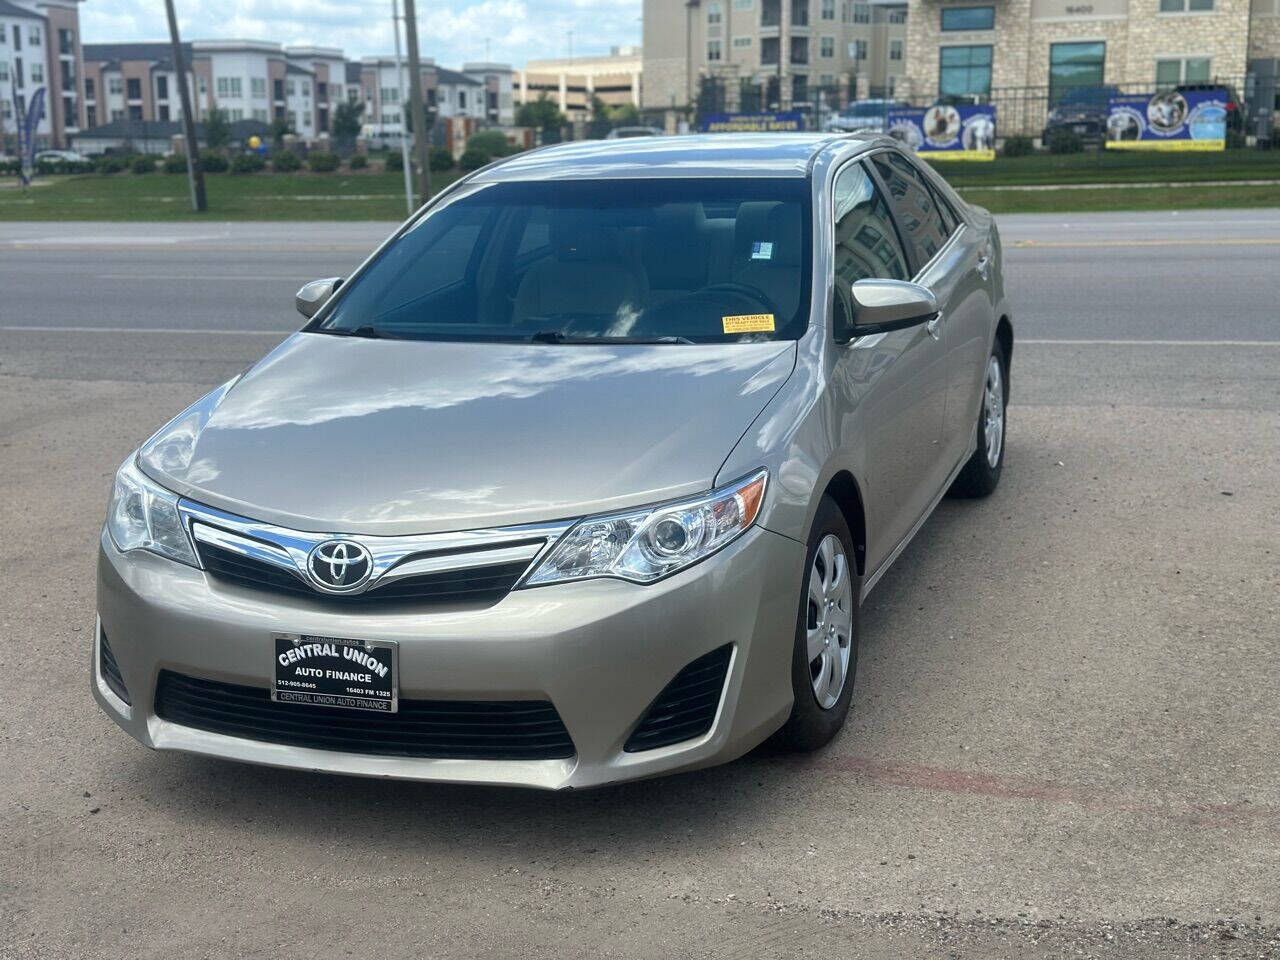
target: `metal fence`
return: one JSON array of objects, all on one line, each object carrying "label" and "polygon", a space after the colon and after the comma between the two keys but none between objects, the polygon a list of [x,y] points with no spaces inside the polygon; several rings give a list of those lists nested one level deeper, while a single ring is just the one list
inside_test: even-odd
[{"label": "metal fence", "polygon": [[[1044,141],[1056,130],[1068,131],[1088,145],[1099,145],[1105,139],[1109,97],[1153,93],[1162,88],[1153,81],[1098,85],[1069,84],[996,88],[984,95],[939,98],[926,103],[893,98],[884,91],[870,90],[871,97],[855,98],[856,78],[847,78],[834,86],[798,86],[786,101],[778,95],[782,85],[776,77],[760,83],[723,77],[703,77],[694,103],[684,111],[693,129],[701,129],[706,118],[716,114],[798,112],[808,130],[867,128],[886,129],[890,110],[933,106],[937,103],[994,105],[998,140],[1021,137]],[[1230,105],[1228,111],[1228,139],[1233,146],[1242,145],[1246,138],[1255,138],[1259,146],[1270,146],[1276,136],[1275,116],[1280,107],[1275,75],[1251,74],[1243,76],[1216,76],[1208,80],[1175,85],[1182,90],[1227,89]]]}]

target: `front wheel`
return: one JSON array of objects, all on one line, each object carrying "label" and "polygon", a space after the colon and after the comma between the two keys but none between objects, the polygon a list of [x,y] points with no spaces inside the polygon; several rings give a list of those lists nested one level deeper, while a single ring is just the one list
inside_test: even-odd
[{"label": "front wheel", "polygon": [[1006,385],[1008,367],[1003,345],[997,340],[989,357],[985,376],[983,396],[977,424],[977,446],[973,454],[953,483],[950,492],[953,496],[968,498],[984,497],[995,491],[1000,479],[1004,458],[1007,396]]},{"label": "front wheel", "polygon": [[828,496],[821,499],[808,540],[791,673],[794,701],[791,716],[775,738],[782,747],[797,751],[813,751],[827,744],[841,729],[849,711],[857,663],[860,585],[849,528],[840,509]]}]

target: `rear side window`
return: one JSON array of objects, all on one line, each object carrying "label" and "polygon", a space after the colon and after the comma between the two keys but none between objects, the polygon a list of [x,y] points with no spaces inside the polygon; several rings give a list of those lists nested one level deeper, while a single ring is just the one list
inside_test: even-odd
[{"label": "rear side window", "polygon": [[907,158],[895,152],[876,154],[873,159],[876,169],[889,191],[891,204],[914,260],[915,270],[919,269],[935,255],[947,241],[954,228],[954,223],[949,214],[945,218],[922,172]]}]

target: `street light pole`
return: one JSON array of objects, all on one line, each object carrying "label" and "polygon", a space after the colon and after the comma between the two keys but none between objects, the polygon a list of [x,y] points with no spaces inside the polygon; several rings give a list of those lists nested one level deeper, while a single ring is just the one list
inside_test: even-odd
[{"label": "street light pole", "polygon": [[398,0],[392,0],[393,14],[393,30],[395,34],[395,55],[400,106],[402,121],[401,152],[407,212],[410,217],[414,211],[411,164],[409,158],[408,137],[408,124],[404,122],[406,105],[405,100],[403,63],[401,53]]},{"label": "street light pole", "polygon": [[182,112],[188,171],[193,210],[198,213],[207,211],[207,203],[203,173],[200,163],[192,104],[186,74],[173,0],[165,0],[166,11],[172,47],[172,52]]},{"label": "street light pole", "polygon": [[421,189],[420,202],[425,203],[430,196],[429,148],[421,81],[421,69],[417,33],[415,0],[404,0],[404,16],[409,65],[410,94],[415,150],[421,170]]}]

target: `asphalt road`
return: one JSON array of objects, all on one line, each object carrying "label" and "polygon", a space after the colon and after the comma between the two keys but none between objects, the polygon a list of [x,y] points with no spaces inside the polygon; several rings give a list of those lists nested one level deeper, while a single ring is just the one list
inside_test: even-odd
[{"label": "asphalt road", "polygon": [[291,293],[304,279],[347,272],[390,225],[0,225],[0,839],[0,957],[450,956],[669,957],[1280,956],[1280,269],[1280,210],[1004,218],[1001,223],[1018,329],[1006,470],[998,494],[984,502],[946,502],[868,600],[853,715],[843,735],[821,755],[799,759],[762,752],[715,770],[573,796],[391,783],[298,774],[144,751],[101,715],[88,694],[88,648],[93,622],[93,554],[112,471],[133,446],[191,399],[256,358],[297,324]]}]

